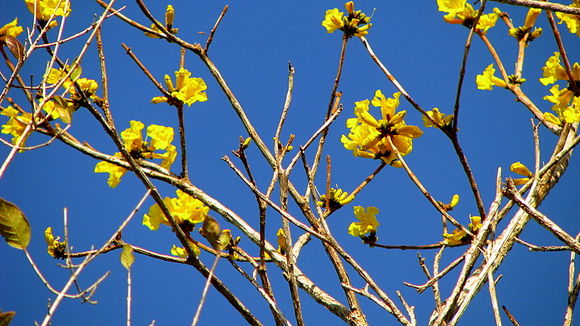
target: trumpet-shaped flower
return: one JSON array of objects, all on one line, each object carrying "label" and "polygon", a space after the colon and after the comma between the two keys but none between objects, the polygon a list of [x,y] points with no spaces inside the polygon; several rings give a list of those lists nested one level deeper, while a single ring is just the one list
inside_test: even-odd
[{"label": "trumpet-shaped flower", "polygon": [[[561,65],[559,55],[560,57],[560,52],[554,52],[553,56],[549,57],[545,64],[542,68],[543,72],[543,77],[539,79],[542,84],[547,85],[552,84],[559,80],[569,81],[569,78],[563,66]],[[572,68],[572,73],[575,81],[580,81],[580,64],[575,62]]]},{"label": "trumpet-shaped flower", "polygon": [[317,203],[320,207],[326,207],[328,201],[329,210],[334,211],[338,209],[344,205],[354,200],[354,196],[349,194],[341,189],[330,188],[329,193],[328,200],[326,194],[322,195]]},{"label": "trumpet-shaped flower", "polygon": [[[128,171],[122,167],[112,163],[105,161],[101,161],[96,164],[94,171],[96,173],[109,173],[108,182],[109,187],[113,188],[117,187],[120,182],[122,177]],[[115,153],[114,157],[121,158],[121,153]]]},{"label": "trumpet-shaped flower", "polygon": [[476,75],[476,82],[478,89],[485,90],[492,90],[493,86],[496,86],[506,88],[507,86],[506,82],[502,79],[495,76],[495,72],[494,65],[490,64],[484,71],[481,75]]},{"label": "trumpet-shaped flower", "polygon": [[447,115],[440,112],[438,108],[434,108],[431,110],[426,112],[429,117],[437,124],[437,126],[432,124],[431,121],[424,116],[422,117],[424,124],[425,127],[445,127],[450,126],[452,121],[453,121],[454,115]]},{"label": "trumpet-shaped flower", "polygon": [[[444,240],[441,242],[448,246],[457,246],[466,244],[471,243],[472,237],[467,234],[463,229],[457,228],[452,231],[452,233],[444,233],[443,236]],[[482,225],[481,221],[481,217],[477,216],[473,216],[469,218],[471,222],[468,226],[470,230],[474,234],[478,232]]]},{"label": "trumpet-shaped flower", "polygon": [[[404,120],[406,111],[395,112],[399,104],[400,93],[393,94],[393,98],[386,98],[379,89],[377,90],[372,101],[366,100],[360,101],[355,103],[355,112],[356,118],[351,118],[347,120],[347,127],[351,130],[348,136],[342,135],[341,140],[345,148],[352,151],[354,156],[376,159],[380,159],[389,164],[396,167],[401,167],[392,144],[397,149],[402,156],[406,155],[412,151],[412,140],[421,136],[423,132],[416,126],[411,126],[406,124]],[[376,119],[369,111],[369,103],[381,109],[381,119]]]},{"label": "trumpet-shaped flower", "polygon": [[[469,28],[471,28],[477,16],[477,11],[465,0],[437,0],[438,10],[447,13],[444,17],[445,21],[452,24],[461,24]],[[477,32],[484,34],[492,27],[495,26],[498,16],[494,11],[493,13],[485,14],[481,15],[476,27]]]},{"label": "trumpet-shaped flower", "polygon": [[[562,21],[559,22],[560,24],[565,23],[570,33],[575,34],[579,37],[580,37],[580,16],[576,15],[558,12],[555,12],[556,16]],[[575,8],[580,8],[580,0],[573,0],[572,4],[569,5],[570,7]]]},{"label": "trumpet-shaped flower", "polygon": [[[178,28],[172,28],[173,24],[175,15],[175,11],[172,5],[168,5],[166,8],[165,15],[165,28],[172,34],[177,34],[179,30]],[[156,32],[163,34],[163,32],[158,28],[156,24],[151,24],[150,28]],[[145,32],[145,35],[151,38],[160,38],[160,37],[154,34],[149,32]]]},{"label": "trumpet-shaped flower", "polygon": [[[559,85],[554,85],[549,89],[550,95],[545,95],[544,99],[554,104],[551,109],[556,112],[557,116],[548,112],[544,112],[544,118],[549,122],[558,125],[565,123],[571,123],[580,122],[580,96],[574,96],[574,92],[569,87],[561,89]],[[572,82],[580,86],[580,64],[575,62],[572,68],[573,81],[570,81],[567,73],[560,63],[559,53],[555,52],[547,61],[543,68],[543,77],[539,80],[545,85],[553,84],[560,80],[566,81],[570,84]]]},{"label": "trumpet-shaped flower", "polygon": [[[71,13],[70,0],[25,0],[26,5],[30,12],[36,16],[36,19],[42,22],[48,22],[52,17],[61,16],[67,16]],[[57,24],[56,21],[52,21],[49,26],[54,28]]]},{"label": "trumpet-shaped flower", "polygon": [[6,24],[0,28],[0,40],[4,39],[7,36],[16,37],[23,32],[23,28],[20,26],[18,26],[18,18],[16,18],[11,22]]},{"label": "trumpet-shaped flower", "polygon": [[361,206],[354,206],[354,213],[359,222],[355,222],[351,223],[348,229],[348,233],[353,236],[358,237],[362,236],[368,233],[372,233],[376,232],[380,224],[377,220],[375,215],[379,213],[378,208],[374,207],[367,207],[366,211],[365,208]]},{"label": "trumpet-shaped flower", "polygon": [[460,197],[458,194],[454,194],[449,204],[446,204],[442,202],[438,202],[445,211],[451,211],[458,203],[460,199]]},{"label": "trumpet-shaped flower", "polygon": [[177,100],[190,106],[194,103],[207,101],[207,95],[204,91],[208,88],[202,78],[190,78],[191,74],[187,69],[181,68],[180,70],[175,72],[176,79],[176,83],[174,84],[169,75],[165,75],[165,81],[168,91],[171,95],[172,99],[170,99],[165,96],[155,97],[150,101],[155,104],[165,102],[170,102],[173,100]]},{"label": "trumpet-shaped flower", "polygon": [[[145,125],[139,121],[130,121],[130,127],[120,133],[124,146],[133,158],[138,159],[162,159],[161,166],[169,170],[177,155],[176,147],[172,143],[174,136],[174,128],[157,125],[149,125],[146,132],[149,141],[144,140],[142,136],[142,131]],[[109,186],[113,188],[119,184],[121,178],[127,170],[117,165],[104,161],[97,163],[95,168],[95,172],[106,172],[110,174],[108,182]],[[121,153],[116,153],[115,157],[121,157]]]},{"label": "trumpet-shaped flower", "polygon": [[526,178],[521,178],[513,179],[515,185],[521,185],[527,183],[534,175],[525,165],[520,162],[515,162],[510,166],[510,170],[515,173],[516,173],[525,177]]},{"label": "trumpet-shaped flower", "polygon": [[322,26],[326,28],[327,33],[332,33],[338,29],[343,31],[347,37],[355,36],[359,37],[367,35],[372,24],[370,24],[370,18],[360,10],[356,11],[354,9],[354,2],[351,1],[344,4],[347,11],[347,16],[336,8],[332,9],[326,11],[324,20],[322,22]]},{"label": "trumpet-shaped flower", "polygon": [[277,242],[278,246],[277,251],[281,253],[282,254],[286,254],[287,248],[286,240],[286,236],[284,230],[280,228],[280,230],[279,228],[276,235],[277,237]]},{"label": "trumpet-shaped flower", "polygon": [[[210,209],[199,200],[194,198],[180,190],[176,190],[177,198],[171,198],[167,197],[162,200],[179,226],[184,227],[191,227],[197,223],[200,223],[204,221]],[[156,204],[150,208],[148,213],[143,216],[143,225],[147,226],[150,230],[156,230],[159,228],[160,224],[171,225],[164,215],[159,206]]]},{"label": "trumpet-shaped flower", "polygon": [[9,134],[13,136],[11,142],[16,145],[20,140],[27,125],[31,122],[32,118],[32,114],[25,112],[24,114],[11,106],[8,107],[1,110],[0,115],[8,116],[10,118],[2,127],[1,132],[5,134]]}]

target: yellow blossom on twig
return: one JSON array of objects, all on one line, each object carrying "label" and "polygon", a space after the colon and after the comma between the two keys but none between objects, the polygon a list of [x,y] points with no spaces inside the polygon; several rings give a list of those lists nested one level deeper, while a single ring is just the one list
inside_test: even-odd
[{"label": "yellow blossom on twig", "polygon": [[[392,142],[403,157],[412,151],[412,140],[421,136],[423,132],[416,126],[407,125],[404,120],[407,111],[396,112],[399,102],[400,93],[393,94],[393,98],[386,98],[379,89],[377,90],[372,101],[366,100],[360,101],[355,103],[355,112],[356,118],[349,118],[346,123],[351,132],[346,136],[342,134],[341,141],[345,148],[352,151],[354,156],[376,159],[381,159],[386,163],[396,167],[401,166],[388,138],[390,137]],[[381,109],[381,118],[377,120],[369,111],[369,104]]]},{"label": "yellow blossom on twig", "polygon": [[450,126],[452,121],[453,121],[454,115],[451,114],[449,115],[444,114],[440,112],[438,108],[434,108],[431,110],[426,112],[433,120],[438,126],[433,125],[430,120],[426,117],[424,116],[422,117],[424,124],[425,127],[440,127],[442,128]]},{"label": "yellow blossom on twig", "polygon": [[[445,21],[452,24],[461,24],[469,28],[471,28],[477,16],[477,11],[473,8],[471,4],[467,3],[466,0],[437,0],[438,10],[447,13],[444,17]],[[490,28],[494,26],[498,18],[498,14],[494,11],[493,13],[485,14],[481,15],[476,27],[476,30],[483,34],[487,32]]]},{"label": "yellow blossom on twig", "polygon": [[[139,121],[130,121],[130,127],[120,133],[124,146],[133,158],[138,159],[162,159],[161,166],[168,170],[175,160],[177,155],[176,147],[172,143],[174,136],[174,128],[157,125],[149,125],[146,132],[149,140],[145,141],[142,136],[143,123]],[[105,172],[110,174],[108,181],[110,187],[114,188],[119,184],[121,177],[125,174],[126,169],[117,165],[104,161],[100,161],[95,167],[94,172],[99,173]],[[121,153],[116,153],[115,157],[122,157]],[[156,152],[160,150],[166,152]]]},{"label": "yellow blossom on twig", "polygon": [[1,41],[7,36],[16,37],[22,33],[24,29],[20,26],[18,26],[18,18],[16,18],[11,22],[6,24],[0,28],[0,41]]},{"label": "yellow blossom on twig", "polygon": [[525,178],[512,179],[514,180],[515,185],[521,185],[527,183],[534,175],[525,165],[520,162],[516,162],[512,164],[511,163],[510,170],[515,173],[516,173],[525,177]]},{"label": "yellow blossom on twig", "polygon": [[[180,225],[185,231],[189,231],[193,230],[193,226],[204,221],[210,209],[199,200],[194,198],[180,190],[176,190],[177,198],[173,198],[167,197],[163,199],[164,203],[179,226]],[[159,206],[156,204],[151,206],[147,214],[144,215],[143,220],[143,225],[147,226],[150,230],[157,230],[161,224],[170,225],[169,221],[165,217]]]},{"label": "yellow blossom on twig", "polygon": [[[51,17],[60,16],[67,16],[71,13],[70,0],[25,0],[26,5],[30,12],[36,15],[36,19],[40,21],[45,23],[49,21]],[[51,21],[49,24],[50,27],[54,27],[58,25],[56,21]]]},{"label": "yellow blossom on twig", "polygon": [[[558,12],[555,12],[556,16],[562,21],[559,22],[560,24],[565,23],[570,33],[575,34],[580,38],[580,16],[576,15]],[[572,4],[569,5],[569,7],[576,8],[580,8],[580,0],[573,0]]]},{"label": "yellow blossom on twig", "polygon": [[59,237],[55,238],[52,233],[52,227],[47,227],[44,232],[45,241],[47,244],[47,251],[49,255],[55,258],[59,258],[61,259],[65,258],[66,248],[66,243],[58,241]]},{"label": "yellow blossom on twig", "polygon": [[354,2],[351,1],[344,4],[347,11],[347,15],[336,8],[332,9],[326,11],[324,20],[322,22],[322,26],[326,28],[328,33],[332,33],[338,29],[343,31],[347,37],[355,36],[359,37],[367,35],[372,24],[370,24],[370,18],[360,10],[356,11],[354,9]]},{"label": "yellow blossom on twig", "polygon": [[375,215],[379,213],[378,208],[374,207],[367,207],[366,211],[365,208],[361,206],[354,206],[354,213],[359,222],[354,222],[350,224],[348,229],[348,233],[353,236],[358,237],[362,236],[368,233],[375,233],[380,225],[380,224],[377,220]]},{"label": "yellow blossom on twig", "polygon": [[155,104],[166,102],[170,102],[172,100],[177,100],[190,106],[194,103],[207,101],[207,95],[204,91],[208,88],[202,78],[190,78],[191,74],[187,69],[181,68],[180,70],[175,72],[176,79],[176,83],[174,84],[169,75],[165,75],[165,81],[168,91],[172,98],[170,99],[165,96],[155,97],[150,101]]},{"label": "yellow blossom on twig", "polygon": [[[330,211],[334,211],[345,205],[353,200],[354,200],[354,196],[349,194],[341,189],[330,188],[329,193],[328,200],[328,204]],[[321,207],[326,207],[327,198],[326,194],[322,195],[317,203]]]},{"label": "yellow blossom on twig", "polygon": [[507,86],[506,82],[500,78],[495,76],[495,72],[494,65],[490,64],[484,71],[482,74],[476,76],[476,82],[478,89],[483,90],[492,90],[494,85],[495,86],[506,88]]}]

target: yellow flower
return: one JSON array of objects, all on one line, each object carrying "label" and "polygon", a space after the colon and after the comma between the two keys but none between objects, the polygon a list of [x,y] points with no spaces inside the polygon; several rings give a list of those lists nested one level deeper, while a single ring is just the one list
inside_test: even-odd
[{"label": "yellow flower", "polygon": [[[175,72],[176,80],[175,87],[169,75],[165,75],[165,82],[172,99],[177,100],[186,104],[189,106],[194,103],[207,101],[207,95],[204,91],[208,88],[202,78],[190,78],[191,73],[187,69],[181,68],[180,70]],[[150,101],[155,104],[169,101],[171,100],[164,96],[155,97]]]},{"label": "yellow flower", "polygon": [[327,29],[327,33],[332,33],[338,29],[342,28],[344,24],[344,13],[339,11],[336,7],[333,9],[327,10],[325,14],[325,18],[322,23],[322,27],[323,26]]},{"label": "yellow flower", "polygon": [[[71,11],[70,4],[70,0],[25,0],[26,5],[30,12],[36,15],[36,19],[43,22],[48,22],[52,16],[68,16]],[[56,22],[51,22],[50,27],[56,26]]]},{"label": "yellow flower", "polygon": [[481,75],[477,75],[476,82],[478,89],[485,90],[492,90],[493,86],[496,86],[506,88],[507,86],[504,80],[495,76],[495,72],[494,65],[490,64],[484,71]]},{"label": "yellow flower", "polygon": [[446,204],[442,202],[438,202],[442,207],[445,211],[451,211],[458,203],[460,199],[460,197],[458,194],[454,194],[449,204]]},{"label": "yellow flower", "polygon": [[[469,28],[471,28],[475,19],[477,16],[477,11],[465,0],[437,0],[438,10],[447,13],[444,17],[445,21],[452,24],[461,24]],[[481,15],[476,28],[481,33],[486,33],[488,29],[494,26],[498,18],[498,14],[494,11],[493,13],[485,14]]]},{"label": "yellow flower", "polygon": [[[569,80],[568,76],[564,68],[560,63],[560,58],[559,60],[560,53],[555,51],[553,56],[549,57],[545,64],[542,68],[543,72],[543,77],[538,80],[544,85],[554,84],[557,80]],[[576,80],[580,80],[580,66],[576,62],[573,67],[573,74]]]},{"label": "yellow flower", "polygon": [[55,258],[61,258],[61,259],[65,258],[66,248],[66,243],[58,241],[60,237],[55,238],[52,233],[52,227],[47,227],[44,232],[45,240],[47,244],[47,251],[49,255]]},{"label": "yellow flower", "polygon": [[525,165],[520,162],[515,162],[510,166],[510,170],[515,173],[519,174],[525,177],[525,178],[512,179],[514,180],[515,185],[521,185],[527,183],[534,175]]},{"label": "yellow flower", "polygon": [[124,146],[131,155],[135,157],[139,157],[141,152],[143,148],[142,129],[144,128],[144,124],[139,121],[132,120],[130,123],[130,127],[121,132],[121,137],[124,143]]},{"label": "yellow flower", "polygon": [[394,112],[399,104],[400,93],[393,94],[393,98],[385,98],[381,91],[377,90],[371,103],[376,107],[381,108],[381,119],[376,119],[373,115],[369,113],[369,100],[360,101],[355,103],[355,112],[356,118],[347,119],[347,127],[351,130],[348,136],[342,135],[341,140],[345,148],[352,151],[354,156],[367,158],[380,159],[393,166],[400,167],[400,162],[398,162],[396,155],[388,139],[390,137],[394,145],[402,156],[406,155],[412,151],[412,139],[420,137],[423,132],[416,126],[406,125],[404,118],[407,111]]},{"label": "yellow flower", "polygon": [[[330,211],[334,211],[345,205],[353,200],[354,200],[354,196],[349,194],[341,189],[330,188],[329,193],[328,203]],[[326,202],[327,198],[326,194],[321,196],[320,195],[320,200],[316,203],[322,207],[326,207]]]},{"label": "yellow flower", "polygon": [[[556,16],[561,20],[559,23],[565,23],[570,32],[570,33],[575,34],[579,37],[580,37],[580,16],[565,13],[555,12]],[[576,8],[580,8],[580,0],[573,0],[572,4],[569,5],[569,7]]]},{"label": "yellow flower", "polygon": [[481,228],[482,227],[481,218],[480,216],[472,216],[470,217],[471,223],[468,225],[470,229],[474,234],[478,232]]},{"label": "yellow flower", "polygon": [[[452,233],[444,233],[443,235],[444,239],[442,243],[448,246],[455,246],[467,244],[471,242],[472,238],[466,232],[461,229],[457,228],[452,231]],[[471,222],[468,226],[471,232],[475,234],[479,231],[482,226],[481,221],[481,217],[477,216],[473,216],[469,218]]]},{"label": "yellow flower", "polygon": [[351,1],[344,4],[347,11],[348,16],[347,16],[336,8],[332,9],[326,11],[324,20],[322,22],[322,26],[326,28],[328,33],[332,33],[338,29],[343,31],[348,37],[354,36],[359,37],[367,35],[372,24],[370,24],[370,18],[360,10],[356,11],[354,9],[354,2]]},{"label": "yellow flower", "polygon": [[[209,208],[200,201],[179,190],[176,190],[177,198],[171,198],[167,197],[163,199],[163,201],[178,224],[182,227],[193,229],[194,224],[203,222],[209,211]],[[144,215],[143,221],[143,225],[147,226],[150,230],[157,230],[161,224],[170,225],[169,221],[165,217],[158,205],[156,204],[150,208],[148,213]]]},{"label": "yellow flower", "polygon": [[447,245],[448,246],[456,246],[464,244],[469,243],[470,238],[467,236],[466,232],[461,229],[457,228],[452,231],[452,233],[444,233],[443,236],[444,237],[443,244]]},{"label": "yellow flower", "polygon": [[[165,15],[165,28],[172,34],[177,34],[179,30],[178,28],[173,28],[173,24],[175,15],[175,11],[172,5],[168,5],[166,8]],[[163,34],[163,32],[158,28],[156,24],[151,24],[150,29],[151,29],[161,34]],[[160,38],[160,37],[154,34],[145,31],[145,35],[151,38]],[[158,24],[162,25],[161,23]]]},{"label": "yellow flower", "polygon": [[46,102],[42,108],[46,112],[50,115],[53,120],[60,118],[63,122],[69,124],[72,120],[72,113],[75,109],[74,105],[66,99],[59,96],[55,96],[52,100]]},{"label": "yellow flower", "polygon": [[[432,118],[437,124],[440,127],[445,127],[450,126],[452,121],[453,121],[454,115],[447,115],[440,112],[438,108],[434,108],[430,111],[427,111],[428,116]],[[424,116],[422,117],[424,124],[425,127],[435,127],[428,118]]]},{"label": "yellow flower", "polygon": [[[142,135],[142,131],[144,127],[143,123],[139,121],[130,121],[131,126],[127,129],[121,132],[121,136],[124,146],[133,158],[140,159],[162,159],[161,166],[168,170],[175,160],[177,155],[177,151],[175,146],[171,144],[174,137],[174,128],[157,125],[152,125],[148,126],[146,133],[150,140],[149,142],[143,140]],[[103,161],[98,163],[95,168],[95,172],[105,172],[110,173],[108,183],[110,187],[115,188],[119,183],[121,178],[127,170],[114,164]],[[121,153],[116,153],[115,157],[121,157]],[[161,150],[166,152],[154,152],[157,150]]]},{"label": "yellow flower", "polygon": [[23,28],[21,26],[17,26],[18,22],[18,18],[16,18],[11,22],[4,25],[4,26],[0,28],[0,39],[2,39],[6,37],[7,36],[16,37],[23,32]]},{"label": "yellow flower", "polygon": [[[557,113],[557,117],[551,113],[544,113],[544,117],[548,122],[559,125],[566,123],[571,123],[580,122],[580,97],[574,95],[573,91],[567,87],[562,89],[558,85],[554,85],[549,89],[550,95],[544,96],[544,99],[554,104],[551,109]],[[555,52],[547,61],[543,68],[543,77],[539,80],[545,85],[556,83],[559,79],[570,83],[569,77],[565,70],[560,63],[559,53]],[[573,82],[580,85],[580,64],[576,62],[572,68]]]},{"label": "yellow flower", "polygon": [[[172,245],[170,252],[172,255],[183,258],[187,258],[188,256],[187,251],[183,248]],[[194,243],[190,241],[188,242],[191,248],[192,248],[195,255],[198,256],[200,255],[200,250],[198,246]]]},{"label": "yellow flower", "polygon": [[348,233],[353,236],[357,237],[362,236],[368,233],[376,233],[377,229],[380,224],[377,220],[375,215],[379,213],[378,208],[374,207],[367,207],[366,211],[365,208],[361,206],[354,206],[354,213],[359,222],[355,222],[351,223],[348,229]]},{"label": "yellow flower", "polygon": [[278,246],[277,251],[284,255],[285,254],[286,254],[287,249],[286,240],[286,236],[283,229],[279,228],[277,232],[277,242]]},{"label": "yellow flower", "polygon": [[[126,169],[120,166],[105,161],[101,161],[96,164],[94,171],[96,173],[109,173],[108,183],[109,187],[113,188],[117,187],[120,182],[122,177],[127,171]],[[121,158],[121,153],[115,153],[115,157]]]},{"label": "yellow flower", "polygon": [[26,112],[22,113],[10,106],[1,110],[0,115],[8,116],[10,118],[7,123],[3,124],[1,132],[3,133],[12,135],[12,143],[17,144],[20,140],[27,125],[31,122],[32,118],[32,114]]}]

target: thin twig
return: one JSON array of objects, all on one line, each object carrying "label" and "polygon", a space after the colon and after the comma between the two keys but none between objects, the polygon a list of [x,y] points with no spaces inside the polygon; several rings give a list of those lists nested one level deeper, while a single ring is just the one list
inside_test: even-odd
[{"label": "thin twig", "polygon": [[502,308],[506,314],[508,318],[513,325],[514,326],[520,326],[516,319],[507,308],[505,305],[502,305]]},{"label": "thin twig", "polygon": [[557,3],[546,2],[542,1],[528,0],[491,0],[493,1],[513,5],[526,7],[533,8],[538,8],[547,10],[560,12],[575,15],[580,15],[580,8],[573,7]]},{"label": "thin twig", "polygon": [[210,46],[213,40],[214,35],[221,21],[227,12],[229,7],[228,5],[225,5],[221,12],[212,29],[211,30],[207,40],[204,48],[204,52],[207,53]]}]

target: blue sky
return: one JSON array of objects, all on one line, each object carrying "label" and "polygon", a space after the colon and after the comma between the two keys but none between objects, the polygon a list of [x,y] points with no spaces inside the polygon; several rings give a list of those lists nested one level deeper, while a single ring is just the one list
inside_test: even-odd
[{"label": "blue sky", "polygon": [[[293,102],[281,139],[296,134],[295,146],[304,143],[322,123],[336,69],[341,40],[340,33],[327,34],[321,24],[325,10],[344,5],[339,1],[245,2],[210,1],[149,1],[152,12],[161,19],[166,5],[173,4],[180,38],[203,43],[225,3],[230,7],[215,36],[209,54],[240,101],[254,125],[270,147],[286,92],[288,61],[296,68]],[[105,175],[93,173],[95,161],[60,143],[18,155],[0,181],[0,196],[20,206],[32,224],[33,237],[29,250],[53,286],[61,289],[70,274],[47,254],[42,232],[49,225],[62,236],[63,207],[69,210],[71,243],[76,251],[102,245],[146,191],[140,182],[128,173],[116,189],[108,188]],[[373,16],[373,26],[368,38],[376,53],[420,105],[451,113],[467,28],[445,23],[434,1],[358,1],[356,7]],[[353,220],[352,205],[379,207],[379,242],[387,244],[431,244],[441,240],[440,216],[423,197],[401,169],[387,167],[353,202],[331,216],[328,223],[335,237],[366,268],[392,298],[399,289],[417,312],[419,324],[426,324],[434,302],[430,290],[420,295],[401,282],[423,284],[426,280],[417,263],[416,251],[370,249],[345,231]],[[529,112],[506,90],[481,91],[475,88],[475,76],[493,61],[480,40],[475,37],[469,59],[461,105],[460,140],[476,176],[486,207],[493,200],[495,176],[498,166],[510,177],[509,165],[517,160],[533,167],[533,146]],[[238,137],[247,135],[213,77],[193,54],[186,55],[186,69],[207,82],[209,100],[185,108],[191,182],[244,216],[257,230],[258,214],[254,197],[220,158],[237,147]],[[110,82],[111,107],[119,131],[128,127],[130,120],[178,127],[174,110],[165,104],[150,105],[150,98],[160,95],[119,45],[125,42],[159,80],[179,68],[179,48],[164,41],[147,38],[113,17],[103,27]],[[566,307],[568,252],[535,253],[516,245],[496,275],[503,275],[497,287],[499,303],[507,306],[521,324],[560,324]],[[205,279],[192,268],[138,256],[133,267],[133,325],[145,325],[155,320],[157,325],[181,325],[190,323]],[[379,163],[355,157],[340,144],[340,135],[349,133],[344,121],[353,115],[354,102],[371,98],[378,88],[388,97],[396,91],[378,69],[357,39],[350,40],[341,84],[343,112],[329,132],[325,153],[333,156],[333,184],[352,191]],[[432,194],[443,202],[457,192],[462,200],[452,214],[465,225],[477,211],[468,183],[447,138],[436,130],[424,128],[425,134],[416,141],[407,161]],[[119,251],[100,256],[79,279],[85,287],[108,270],[112,273],[96,292],[97,306],[70,300],[61,304],[53,324],[118,325],[125,321],[126,272],[118,260]],[[55,298],[38,279],[21,252],[1,244],[0,253],[6,267],[0,280],[0,309],[17,311],[13,325],[27,325],[43,319],[49,299]],[[571,234],[578,233],[578,160],[573,158],[565,175],[539,209]],[[557,48],[544,15],[537,20],[545,33],[526,49],[524,92],[545,112],[552,105],[542,99],[549,89],[538,82],[544,62]],[[297,264],[321,287],[344,303],[344,297],[320,244],[313,240],[303,251]],[[152,232],[141,224],[141,216],[154,202],[150,199],[122,235],[126,242],[166,254],[177,241],[168,227]],[[225,261],[221,261],[216,274],[231,285],[265,325],[274,323],[262,298]],[[70,132],[105,153],[117,152],[114,145],[86,110],[77,111]],[[200,324],[218,323],[243,324],[243,320],[215,290],[210,290]],[[94,2],[75,2],[64,33],[70,35],[89,23],[102,11]],[[474,300],[459,325],[494,323],[486,288]],[[516,43],[500,22],[488,34],[510,70],[516,53]],[[341,322],[301,292],[307,324],[332,325]],[[254,145],[247,150],[258,184],[265,189],[272,173]],[[22,1],[14,1],[0,13],[0,25],[19,17],[22,26],[29,26],[32,19]],[[532,221],[521,237],[540,246],[560,244],[552,235]],[[292,315],[287,286],[275,267],[270,269],[275,291],[287,316]],[[394,324],[395,320],[367,299],[360,299],[371,325]],[[38,81],[47,61],[46,53],[38,50],[24,68],[23,77],[33,73]],[[93,45],[83,61],[83,77],[101,79],[95,49]],[[572,61],[578,62],[580,42],[559,24]],[[146,25],[150,25],[133,1],[119,1],[115,7],[127,6],[123,13]],[[542,160],[547,160],[557,138],[543,128],[541,134]],[[421,115],[402,99],[400,109],[407,109],[407,124],[422,126]],[[83,38],[62,49],[62,58],[74,59],[83,44]],[[269,210],[268,238],[273,242],[281,218]],[[527,9],[516,7],[508,8],[515,25],[521,24]],[[458,272],[449,274],[441,285],[444,298],[449,294]],[[443,258],[443,265],[455,259],[465,248],[449,248]],[[298,167],[290,179],[304,189],[303,170]],[[172,187],[157,183],[163,196],[175,196]],[[28,145],[46,142],[46,136],[31,136]],[[26,108],[23,97],[14,90],[9,95]],[[421,252],[430,266],[435,252]],[[489,2],[488,10],[508,7]],[[317,187],[324,190],[324,180],[320,172]],[[0,157],[5,158],[10,149],[1,146]],[[204,261],[210,266],[213,257],[202,253]],[[247,239],[240,244],[257,253]],[[365,286],[361,279],[353,277],[354,286]]]}]

